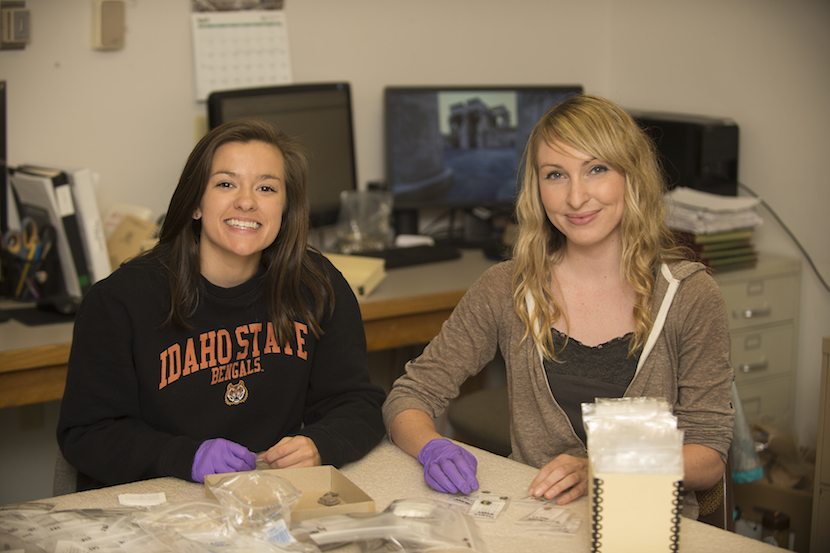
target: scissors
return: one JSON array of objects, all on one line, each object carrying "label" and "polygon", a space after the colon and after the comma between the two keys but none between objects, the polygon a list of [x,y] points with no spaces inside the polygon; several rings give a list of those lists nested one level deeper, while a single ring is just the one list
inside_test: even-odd
[{"label": "scissors", "polygon": [[35,256],[38,243],[38,226],[34,219],[28,217],[23,219],[22,224],[22,231],[13,230],[11,229],[6,232],[4,238],[4,249],[10,253],[22,259],[27,259]]},{"label": "scissors", "polygon": [[32,262],[36,260],[39,261],[41,256],[41,246],[38,233],[38,226],[35,220],[29,217],[25,217],[21,222],[22,231],[13,230],[9,230],[4,234],[3,246],[5,250],[21,259],[26,261],[15,293],[15,297],[20,297],[27,280]]}]

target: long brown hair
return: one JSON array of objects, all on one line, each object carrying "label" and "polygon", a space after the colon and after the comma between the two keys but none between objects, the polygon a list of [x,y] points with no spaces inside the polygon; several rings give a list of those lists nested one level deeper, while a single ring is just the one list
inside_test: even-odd
[{"label": "long brown hair", "polygon": [[[286,199],[280,230],[275,240],[262,252],[261,264],[264,269],[263,296],[279,342],[295,344],[294,321],[306,321],[316,336],[322,334],[320,322],[334,308],[334,294],[332,286],[323,268],[311,259],[308,246],[309,212],[307,193],[308,163],[306,155],[298,141],[264,122],[256,119],[243,119],[219,125],[200,140],[187,159],[160,231],[159,242],[150,253],[168,267],[171,304],[165,325],[172,324],[180,328],[189,328],[188,318],[197,310],[201,288],[199,248],[201,221],[193,219],[193,214],[198,207],[207,185],[214,156],[218,148],[226,143],[259,141],[274,146],[282,153],[285,173]],[[303,301],[303,288],[311,292],[312,306]]]},{"label": "long brown hair", "polygon": [[[555,353],[550,328],[563,313],[550,289],[552,263],[565,244],[565,237],[548,219],[541,201],[537,155],[541,142],[564,144],[611,165],[625,177],[624,208],[621,224],[622,245],[621,274],[636,292],[634,309],[635,329],[628,353],[633,352],[644,343],[652,325],[651,310],[655,280],[653,271],[659,262],[686,257],[683,250],[675,247],[673,236],[666,225],[663,196],[665,185],[653,142],[626,111],[607,99],[590,95],[579,95],[566,100],[550,109],[535,125],[525,149],[521,190],[517,202],[519,233],[514,251],[515,266],[513,275],[514,307],[526,326],[526,337],[530,334],[548,358],[553,358]],[[533,311],[528,313],[526,299],[528,293],[533,300]]]}]

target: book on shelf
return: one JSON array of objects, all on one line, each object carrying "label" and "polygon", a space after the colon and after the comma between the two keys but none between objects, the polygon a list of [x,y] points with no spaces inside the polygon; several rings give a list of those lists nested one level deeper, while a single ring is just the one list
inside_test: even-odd
[{"label": "book on shelf", "polygon": [[707,234],[700,234],[675,230],[673,231],[677,240],[686,245],[710,245],[732,241],[752,239],[753,229],[749,228],[747,229],[739,229],[722,232]]},{"label": "book on shelf", "polygon": [[709,259],[701,259],[700,261],[714,272],[721,272],[733,270],[752,268],[757,265],[758,257],[757,252],[752,254],[740,255]]},{"label": "book on shelf", "polygon": [[738,229],[733,231],[709,234],[697,234],[674,230],[675,237],[678,244],[689,248],[694,259],[706,265],[713,272],[721,272],[755,267],[757,265],[758,255],[752,243],[752,237],[753,229]]},{"label": "book on shelf", "polygon": [[56,244],[65,290],[68,294],[78,297],[82,296],[90,286],[90,279],[72,192],[68,177],[63,171],[29,167],[25,169],[19,168],[10,169],[11,181],[19,203],[21,217],[29,215],[42,226],[48,224],[55,228]]},{"label": "book on shelf", "polygon": [[714,242],[703,244],[692,244],[681,242],[684,245],[688,247],[695,252],[710,252],[735,249],[752,246],[752,241],[749,237],[744,239],[728,240],[718,242]]},{"label": "book on shelf", "polygon": [[65,170],[69,180],[74,198],[82,241],[88,264],[91,285],[111,274],[111,266],[107,246],[107,242],[94,189],[92,172],[87,168]]},{"label": "book on shelf", "polygon": [[719,249],[703,251],[696,251],[695,254],[698,260],[715,260],[727,258],[733,258],[749,256],[755,254],[755,249],[751,246],[745,246],[741,247],[724,249]]}]

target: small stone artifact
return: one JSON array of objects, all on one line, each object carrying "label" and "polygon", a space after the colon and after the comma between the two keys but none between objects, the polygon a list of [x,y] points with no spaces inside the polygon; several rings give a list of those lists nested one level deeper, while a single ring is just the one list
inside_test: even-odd
[{"label": "small stone artifact", "polygon": [[318,499],[318,503],[319,503],[325,506],[333,506],[339,504],[341,500],[338,493],[329,491]]}]

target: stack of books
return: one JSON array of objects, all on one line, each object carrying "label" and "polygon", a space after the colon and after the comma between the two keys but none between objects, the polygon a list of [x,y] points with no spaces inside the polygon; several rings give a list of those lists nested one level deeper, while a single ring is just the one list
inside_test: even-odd
[{"label": "stack of books", "polygon": [[666,195],[667,207],[667,223],[674,233],[679,244],[689,247],[698,260],[717,272],[755,267],[759,256],[752,242],[754,229],[763,223],[756,210],[761,201],[756,198],[722,196],[680,187],[673,190]]},{"label": "stack of books", "polygon": [[694,254],[696,259],[717,272],[739,269],[752,268],[757,264],[758,255],[752,243],[752,229],[742,229],[738,230],[708,234],[695,234],[686,232],[674,231],[675,236],[678,243],[688,247]]}]

